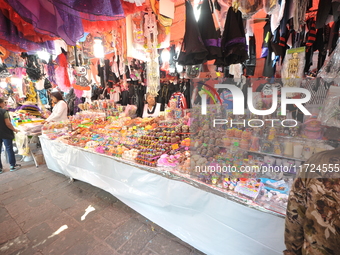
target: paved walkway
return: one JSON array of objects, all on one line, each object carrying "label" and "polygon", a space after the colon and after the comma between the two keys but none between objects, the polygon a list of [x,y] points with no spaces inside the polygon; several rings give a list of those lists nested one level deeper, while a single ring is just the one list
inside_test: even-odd
[{"label": "paved walkway", "polygon": [[146,255],[159,254],[169,255],[174,254],[184,255],[203,254],[150,221],[127,206],[107,192],[80,181],[71,182],[64,176],[47,169],[46,165],[36,168],[32,162],[22,164],[22,169],[10,173],[6,164],[4,171],[0,176],[0,254],[4,255],[11,254],[35,255],[48,254],[82,255],[89,254],[93,255],[138,254]]}]

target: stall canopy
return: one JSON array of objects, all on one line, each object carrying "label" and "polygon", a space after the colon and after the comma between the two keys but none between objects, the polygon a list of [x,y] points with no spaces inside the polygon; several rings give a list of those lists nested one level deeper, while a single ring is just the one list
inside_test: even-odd
[{"label": "stall canopy", "polygon": [[[133,0],[129,1],[119,0],[105,0],[99,2],[95,0],[84,1],[64,0],[34,0],[30,1],[22,0],[0,0],[0,7],[1,11],[0,22],[0,44],[4,47],[12,51],[30,51],[40,48],[44,48],[50,51],[52,50],[48,42],[60,38],[64,40],[68,45],[75,45],[77,41],[82,38],[85,32],[98,32],[111,30],[117,26],[116,20],[120,20],[133,13],[141,11],[147,11],[149,7],[155,11],[159,6],[159,2],[165,2],[167,1],[141,0]],[[170,35],[172,43],[177,43],[183,40],[185,29],[185,0],[167,0],[174,3],[174,17],[171,22]],[[253,26],[257,42],[257,57],[260,56],[262,42],[263,28],[265,24],[266,13],[263,8],[250,17],[255,22]],[[229,4],[228,1],[217,0],[212,2],[218,3],[222,9]],[[195,10],[198,11],[201,1],[193,0],[191,2]],[[313,8],[318,8],[319,0],[313,0]],[[262,0],[255,2],[262,6]],[[241,3],[248,1],[235,1]],[[325,12],[330,11],[326,7]],[[164,18],[158,17],[159,21]],[[322,19],[318,19],[322,24]]]}]

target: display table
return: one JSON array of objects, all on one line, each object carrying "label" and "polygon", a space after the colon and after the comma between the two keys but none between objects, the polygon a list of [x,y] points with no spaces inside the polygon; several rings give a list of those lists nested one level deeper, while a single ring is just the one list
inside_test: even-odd
[{"label": "display table", "polygon": [[89,183],[110,193],[130,207],[160,226],[196,248],[207,254],[260,255],[270,255],[281,254],[284,249],[284,217],[250,207],[200,188],[193,182],[188,181],[184,178],[174,176],[169,173],[127,162],[104,155],[95,153],[79,148],[64,144],[55,140],[50,140],[41,136],[40,141],[48,168],[69,177]]}]

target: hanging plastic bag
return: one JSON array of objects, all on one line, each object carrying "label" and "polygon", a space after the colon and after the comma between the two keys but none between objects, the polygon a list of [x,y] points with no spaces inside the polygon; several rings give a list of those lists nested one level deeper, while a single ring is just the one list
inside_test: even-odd
[{"label": "hanging plastic bag", "polygon": [[337,127],[340,128],[340,87],[335,86],[331,86],[328,92],[328,94],[325,100],[324,99],[324,104],[321,111],[320,112],[318,118],[318,120],[320,120],[322,125],[333,127]]},{"label": "hanging plastic bag", "polygon": [[243,18],[245,18],[247,19],[254,15],[256,13],[263,8],[263,0],[240,0],[239,3],[239,9],[242,13]]},{"label": "hanging plastic bag", "polygon": [[278,3],[278,1],[276,0],[263,0],[263,6],[264,10],[267,14],[271,14],[273,10],[277,7]]},{"label": "hanging plastic bag", "polygon": [[333,81],[338,84],[340,83],[340,38],[337,43],[337,45],[335,49],[329,58],[325,62],[322,68],[319,70],[318,77],[320,77],[328,83]]}]

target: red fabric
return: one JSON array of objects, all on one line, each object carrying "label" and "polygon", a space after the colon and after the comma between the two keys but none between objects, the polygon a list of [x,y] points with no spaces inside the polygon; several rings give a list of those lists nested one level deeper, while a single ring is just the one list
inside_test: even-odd
[{"label": "red fabric", "polygon": [[42,34],[35,31],[33,25],[27,22],[20,17],[8,3],[4,0],[0,0],[0,8],[3,13],[6,17],[12,21],[17,28],[23,35],[26,39],[31,41],[40,43],[45,41],[59,39],[56,37],[52,37],[46,34]]},{"label": "red fabric", "polygon": [[[85,32],[93,33],[94,34],[98,32],[100,33],[101,32],[110,31],[113,29],[118,29],[119,25],[119,20],[109,21],[90,21],[86,19],[82,19],[82,21],[83,27]],[[121,2],[124,12],[125,16],[127,16],[136,12],[143,11],[144,11],[146,7],[145,3],[141,6],[137,6],[133,3],[130,3],[123,0],[121,0]]]},{"label": "red fabric", "polygon": [[71,87],[71,83],[68,75],[68,71],[67,69],[68,65],[67,58],[65,54],[61,53],[62,54],[59,54],[56,60],[56,61],[58,64],[58,65],[55,71],[57,81],[57,85],[61,88],[62,91],[67,92],[68,92],[70,87]]},{"label": "red fabric", "polygon": [[134,13],[142,11],[144,11],[146,7],[146,3],[144,2],[142,6],[137,6],[133,3],[127,2],[123,0],[121,0],[121,2],[124,12],[125,16],[127,16]]},{"label": "red fabric", "polygon": [[26,50],[19,47],[19,46],[12,44],[5,40],[0,39],[0,45],[6,49],[7,50],[14,52],[26,52]]},{"label": "red fabric", "polygon": [[98,32],[110,31],[113,29],[117,29],[118,25],[117,21],[91,21],[83,19],[82,20],[83,27],[85,32],[87,32],[95,34]]}]

